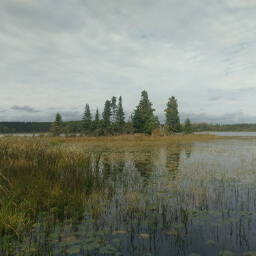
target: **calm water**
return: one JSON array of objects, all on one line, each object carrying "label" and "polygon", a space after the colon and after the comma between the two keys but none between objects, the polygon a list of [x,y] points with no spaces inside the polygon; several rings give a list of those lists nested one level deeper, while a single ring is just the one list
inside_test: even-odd
[{"label": "calm water", "polygon": [[[65,224],[58,224],[50,230],[46,231],[43,224],[46,212],[40,216],[30,239],[30,246],[38,245],[43,255],[136,255],[186,255],[195,256],[203,255],[207,256],[226,255],[256,255],[256,139],[239,138],[195,143],[164,145],[152,145],[137,147],[107,148],[101,149],[100,170],[96,178],[104,180],[103,193],[92,197],[88,202],[84,219],[76,225],[72,224],[67,220]],[[92,160],[92,169],[96,163]],[[96,159],[97,150],[93,154]],[[22,248],[17,245],[18,251]]]},{"label": "calm water", "polygon": [[256,132],[198,132],[195,134],[208,134],[220,136],[227,136],[242,137],[254,137],[256,136]]}]

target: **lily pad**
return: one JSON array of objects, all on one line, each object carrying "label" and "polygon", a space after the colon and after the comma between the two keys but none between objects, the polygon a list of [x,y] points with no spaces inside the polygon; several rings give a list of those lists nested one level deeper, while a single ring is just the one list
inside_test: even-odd
[{"label": "lily pad", "polygon": [[112,234],[114,235],[119,234],[125,234],[128,232],[124,230],[118,230],[116,232],[115,230]]},{"label": "lily pad", "polygon": [[173,223],[172,222],[171,227],[177,229],[184,228],[185,226],[185,224],[183,223]]},{"label": "lily pad", "polygon": [[244,252],[243,255],[244,256],[256,256],[256,252],[254,251],[246,251],[248,252]]},{"label": "lily pad", "polygon": [[77,246],[74,246],[68,249],[67,252],[70,254],[76,254],[80,252],[81,248],[81,246],[79,245],[75,245]]},{"label": "lily pad", "polygon": [[178,235],[179,233],[179,231],[175,229],[173,229],[166,231],[165,234],[170,235]]},{"label": "lily pad", "polygon": [[235,254],[231,251],[225,250],[221,251],[220,252],[220,256],[232,256]]},{"label": "lily pad", "polygon": [[116,238],[112,240],[112,243],[118,244],[122,241],[120,239]]},{"label": "lily pad", "polygon": [[99,244],[93,243],[89,244],[84,244],[82,247],[83,249],[87,251],[91,251],[99,248],[100,247]]},{"label": "lily pad", "polygon": [[88,238],[84,240],[83,239],[83,244],[90,244],[94,243],[99,244],[101,242],[101,238],[99,237],[90,237]]},{"label": "lily pad", "polygon": [[100,249],[100,253],[105,254],[112,254],[115,250],[115,248],[114,247],[110,245],[107,245],[105,246]]},{"label": "lily pad", "polygon": [[217,243],[215,241],[210,239],[211,240],[207,240],[206,243],[208,245],[213,245]]}]

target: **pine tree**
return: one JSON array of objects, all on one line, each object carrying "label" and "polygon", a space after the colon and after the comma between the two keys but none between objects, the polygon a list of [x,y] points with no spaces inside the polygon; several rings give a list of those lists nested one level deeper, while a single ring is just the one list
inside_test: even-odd
[{"label": "pine tree", "polygon": [[188,118],[185,120],[183,132],[186,134],[189,134],[193,132],[193,129],[189,118]]},{"label": "pine tree", "polygon": [[102,114],[103,127],[107,133],[108,131],[109,133],[111,121],[110,117],[111,119],[111,102],[108,100],[107,99],[104,106],[104,110]]},{"label": "pine tree", "polygon": [[60,136],[64,131],[64,123],[60,114],[58,113],[57,112],[55,119],[55,120],[52,125],[51,128],[50,132],[51,132],[53,136]]},{"label": "pine tree", "polygon": [[116,114],[116,123],[117,129],[119,132],[123,132],[124,127],[125,123],[125,115],[123,109],[122,102],[122,98],[120,95],[119,100],[119,101]]},{"label": "pine tree", "polygon": [[165,110],[166,119],[166,123],[168,131],[175,133],[179,133],[181,130],[179,114],[178,109],[178,105],[177,101],[173,95],[171,98],[170,97],[167,104],[167,108]]},{"label": "pine tree", "polygon": [[159,124],[158,118],[152,113],[155,111],[152,107],[152,103],[151,103],[148,98],[148,94],[144,89],[141,94],[141,99],[132,117],[133,127],[135,132],[140,133],[142,133],[151,134],[152,132]]},{"label": "pine tree", "polygon": [[89,104],[86,103],[85,108],[84,114],[83,117],[83,128],[85,133],[89,134],[91,132],[92,126],[92,117],[90,109]]}]

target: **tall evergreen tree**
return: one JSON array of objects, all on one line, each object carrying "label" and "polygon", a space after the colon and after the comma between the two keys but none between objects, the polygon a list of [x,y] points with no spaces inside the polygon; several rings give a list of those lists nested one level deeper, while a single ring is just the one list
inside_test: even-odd
[{"label": "tall evergreen tree", "polygon": [[189,118],[188,118],[185,120],[183,132],[186,134],[189,134],[193,132],[193,127],[192,126]]},{"label": "tall evergreen tree", "polygon": [[166,123],[168,131],[175,133],[179,133],[181,130],[179,114],[178,109],[178,105],[177,101],[173,95],[168,101],[167,103],[167,107],[165,110],[166,119]]},{"label": "tall evergreen tree", "polygon": [[123,130],[125,123],[125,116],[122,104],[122,98],[120,95],[119,100],[119,101],[116,114],[116,122],[117,128],[119,132],[123,132]]},{"label": "tall evergreen tree", "polygon": [[104,110],[102,114],[103,124],[103,128],[108,132],[110,128],[111,118],[110,120],[111,116],[111,102],[108,100],[107,99],[104,106]]},{"label": "tall evergreen tree", "polygon": [[117,103],[116,105],[117,100],[115,96],[113,96],[111,100],[111,123],[115,123],[116,122],[117,108]]},{"label": "tall evergreen tree", "polygon": [[85,108],[84,114],[83,117],[83,128],[86,133],[90,133],[92,128],[92,117],[90,109],[89,104],[86,103]]},{"label": "tall evergreen tree", "polygon": [[57,112],[55,119],[55,120],[52,125],[51,128],[50,132],[51,132],[53,136],[60,136],[64,131],[64,123],[60,114],[58,113]]},{"label": "tall evergreen tree", "polygon": [[99,129],[100,119],[99,111],[97,107],[94,120],[94,125],[95,129]]},{"label": "tall evergreen tree", "polygon": [[142,133],[151,134],[152,132],[159,124],[158,118],[152,113],[155,111],[152,107],[152,103],[151,103],[148,98],[148,94],[144,89],[141,94],[141,99],[132,117],[133,127],[135,132],[140,133]]}]

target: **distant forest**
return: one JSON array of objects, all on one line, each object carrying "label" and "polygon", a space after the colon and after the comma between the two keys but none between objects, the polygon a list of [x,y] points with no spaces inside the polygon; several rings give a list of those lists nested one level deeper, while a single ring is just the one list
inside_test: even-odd
[{"label": "distant forest", "polygon": [[[53,122],[0,122],[0,133],[45,133],[50,132],[51,127]],[[213,131],[235,131],[256,132],[256,124],[243,123],[241,124],[231,124],[223,125],[215,124],[210,124],[202,122],[203,123],[192,123],[193,130],[194,132]],[[83,121],[67,121],[69,122],[64,122],[68,127],[69,133],[79,133],[83,132]],[[159,126],[163,127],[163,123]]]},{"label": "distant forest", "polygon": [[63,121],[61,116],[58,112],[54,122],[0,122],[0,133],[46,133],[51,132],[54,136],[58,136],[63,133],[66,134],[80,133],[86,135],[98,136],[101,135],[112,135],[138,133],[150,134],[155,133],[167,134],[172,133],[186,133],[208,131],[256,131],[256,124],[250,124],[246,123],[238,124],[226,124],[226,125],[202,123],[192,123],[188,117],[184,124],[180,124],[180,120],[177,101],[174,96],[170,97],[166,105],[165,114],[165,124],[160,124],[158,117],[154,114],[154,110],[148,97],[148,93],[144,90],[141,94],[141,98],[139,103],[136,108],[126,122],[122,102],[122,97],[120,96],[118,100],[115,96],[105,102],[103,112],[100,114],[97,107],[96,113],[93,115],[90,110],[89,104],[86,103],[84,111],[83,119],[79,121]]}]

